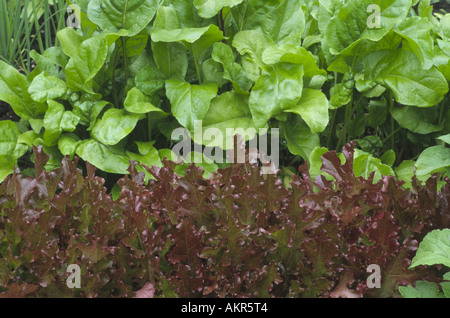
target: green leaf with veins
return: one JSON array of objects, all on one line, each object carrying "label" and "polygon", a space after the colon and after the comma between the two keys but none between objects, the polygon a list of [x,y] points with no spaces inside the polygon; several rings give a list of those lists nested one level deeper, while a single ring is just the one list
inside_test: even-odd
[{"label": "green leaf with veins", "polygon": [[129,37],[136,35],[144,29],[152,20],[155,14],[159,4],[159,0],[93,0],[89,2],[87,10],[88,18],[104,30],[115,32],[122,30],[126,30]]}]

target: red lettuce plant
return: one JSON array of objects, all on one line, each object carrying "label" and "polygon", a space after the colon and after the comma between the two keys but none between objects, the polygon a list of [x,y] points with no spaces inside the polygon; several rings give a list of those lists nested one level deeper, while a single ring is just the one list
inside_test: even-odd
[{"label": "red lettuce plant", "polygon": [[[450,181],[437,192],[437,177],[432,177],[423,185],[414,179],[412,190],[406,189],[393,177],[386,177],[373,184],[373,175],[368,179],[354,176],[352,166],[354,144],[347,144],[342,151],[347,161],[343,164],[335,152],[324,153],[322,170],[335,178],[332,182],[319,175],[313,184],[306,166],[299,166],[299,176],[294,176],[290,189],[286,188],[276,175],[262,175],[257,165],[235,164],[204,179],[201,167],[189,166],[183,178],[175,173],[175,162],[165,162],[163,167],[145,168],[156,178],[145,185],[143,172],[137,173],[136,164],[132,162],[128,174],[118,181],[122,191],[115,202],[104,186],[104,180],[95,175],[95,168],[87,163],[85,177],[75,161],[64,158],[60,168],[49,173],[43,168],[49,157],[39,148],[35,149],[36,177],[24,177],[18,170],[0,183],[0,297],[129,297],[143,294],[158,297],[399,297],[398,286],[421,280],[437,281],[439,276],[435,269],[419,268],[408,270],[419,243],[429,231],[450,227]],[[81,270],[81,288],[69,288],[66,283],[69,264],[77,264]],[[367,268],[372,263],[381,268],[381,288],[369,288]]]}]

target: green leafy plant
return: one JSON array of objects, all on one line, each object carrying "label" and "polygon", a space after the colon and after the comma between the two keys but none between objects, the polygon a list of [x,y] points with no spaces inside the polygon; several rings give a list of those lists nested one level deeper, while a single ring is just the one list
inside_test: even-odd
[{"label": "green leafy plant", "polygon": [[32,57],[29,53],[34,49],[43,52],[48,48],[59,43],[55,36],[56,32],[60,30],[66,26],[65,15],[67,5],[65,1],[60,0],[56,1],[38,0],[34,1],[26,0],[22,1],[12,0],[2,0],[0,3],[0,59],[14,66],[19,68],[24,72],[28,74],[32,68]]},{"label": "green leafy plant", "polygon": [[[444,265],[447,269],[450,268],[450,229],[444,229],[442,230],[434,230],[427,234],[420,244],[415,257],[413,259],[410,268],[415,268],[422,265],[432,266],[433,265]],[[443,276],[444,281],[440,283],[441,291],[436,283],[422,280],[415,283],[415,288],[411,285],[399,287],[399,290],[403,297],[408,298],[450,298],[450,272],[446,272]]]},{"label": "green leafy plant", "polygon": [[[339,150],[350,140],[356,140],[360,149],[355,152],[354,169],[357,175],[367,177],[375,171],[375,182],[386,175],[394,175],[406,181],[405,187],[410,187],[413,174],[424,181],[433,173],[441,173],[440,187],[449,170],[447,136],[450,132],[450,112],[448,101],[450,20],[447,15],[434,14],[429,1],[405,0],[362,0],[330,1],[296,0],[188,1],[174,0],[118,1],[120,11],[108,0],[78,1],[80,29],[66,28],[56,33],[60,46],[49,48],[41,54],[31,52],[38,66],[25,77],[4,63],[0,63],[0,99],[7,102],[22,119],[17,125],[21,135],[8,137],[31,150],[32,145],[42,145],[51,158],[46,169],[58,168],[63,155],[77,155],[103,171],[105,179],[114,174],[127,174],[130,159],[149,165],[161,166],[161,159],[170,155],[175,141],[170,139],[174,128],[185,128],[192,135],[196,120],[202,120],[203,127],[218,127],[227,137],[226,128],[280,128],[284,174],[288,177],[298,162],[308,162],[313,179],[320,173],[321,156],[330,149]],[[380,9],[380,26],[373,25],[368,7],[375,5]],[[15,159],[19,153],[13,154],[9,148],[1,152]],[[212,142],[193,138],[205,147]],[[204,170],[214,170],[203,161]],[[193,153],[193,158],[202,157],[200,153]],[[148,180],[153,177],[143,170]]]}]

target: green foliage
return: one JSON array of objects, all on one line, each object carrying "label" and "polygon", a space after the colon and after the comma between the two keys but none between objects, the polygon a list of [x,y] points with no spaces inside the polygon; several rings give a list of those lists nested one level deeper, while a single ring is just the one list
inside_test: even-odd
[{"label": "green foliage", "polygon": [[[432,13],[432,6],[427,1],[395,0],[349,0],[345,1],[275,0],[184,1],[180,0],[112,1],[78,1],[80,29],[65,28],[55,34],[60,46],[50,47],[40,53],[30,52],[37,65],[27,76],[0,61],[0,100],[7,102],[21,118],[19,142],[30,150],[33,145],[42,145],[51,158],[46,168],[52,169],[64,155],[78,155],[107,173],[125,174],[130,158],[161,166],[162,157],[168,155],[174,143],[170,133],[176,128],[186,128],[192,137],[196,121],[203,120],[203,128],[219,128],[227,138],[226,128],[244,129],[279,128],[285,168],[295,170],[292,162],[307,161],[315,178],[320,172],[320,154],[327,150],[339,150],[351,140],[357,140],[360,150],[356,152],[353,167],[357,175],[367,177],[374,171],[376,181],[387,174],[403,178],[409,188],[413,174],[425,181],[434,172],[440,173],[440,186],[449,170],[447,137],[450,132],[449,88],[450,72],[450,27],[448,15]],[[201,146],[226,146],[226,142],[196,138]],[[153,150],[143,153],[138,149],[138,144],[146,144]],[[374,12],[367,9],[380,8],[379,26]],[[147,154],[157,152],[161,155],[148,161]]]},{"label": "green foliage", "polygon": [[[439,264],[444,265],[448,268],[450,267],[450,229],[447,228],[442,230],[436,229],[427,234],[420,244],[415,257],[413,259],[410,268],[415,268],[421,265],[426,265],[430,266]],[[399,290],[404,298],[450,298],[450,272],[447,272],[443,277],[444,281],[440,283],[441,291],[436,283],[428,281],[417,281],[414,287],[410,285],[406,287],[402,286]]]},{"label": "green foliage", "polygon": [[43,52],[59,42],[54,36],[55,33],[65,27],[65,16],[67,5],[65,1],[61,0],[54,1],[42,0],[1,0],[0,5],[0,60],[4,61],[15,67],[20,68],[23,72],[28,73],[32,70],[32,56],[28,53],[34,49]]}]

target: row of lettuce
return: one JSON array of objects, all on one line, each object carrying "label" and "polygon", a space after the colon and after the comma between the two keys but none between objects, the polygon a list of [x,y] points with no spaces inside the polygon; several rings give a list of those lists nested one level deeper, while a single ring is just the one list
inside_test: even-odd
[{"label": "row of lettuce", "polygon": [[175,162],[165,162],[163,167],[144,167],[155,179],[145,183],[145,175],[134,162],[125,176],[118,181],[121,190],[115,201],[107,191],[104,179],[97,176],[96,168],[88,163],[81,170],[77,157],[73,162],[65,156],[60,167],[49,172],[44,168],[49,158],[40,145],[34,152],[36,177],[26,176],[18,172],[8,176],[0,186],[0,297],[133,297],[143,293],[153,297],[309,297],[449,297],[450,239],[450,183],[447,178],[441,190],[437,191],[438,175],[433,175],[424,183],[414,178],[410,189],[405,189],[402,182],[389,175],[374,183],[372,178],[356,177],[353,172],[354,144],[347,144],[343,149],[345,162],[333,151],[324,154],[322,171],[334,177],[333,182],[320,175],[313,183],[306,164],[299,167],[302,176],[294,176],[287,188],[276,175],[263,175],[258,165],[234,164],[213,174],[210,179],[203,179],[204,171],[199,167],[189,166],[184,176],[177,175]]}]

